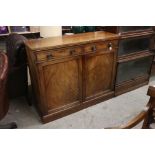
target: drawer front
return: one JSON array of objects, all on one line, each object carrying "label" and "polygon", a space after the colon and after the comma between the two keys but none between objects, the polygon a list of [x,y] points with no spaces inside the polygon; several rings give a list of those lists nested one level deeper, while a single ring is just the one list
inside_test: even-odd
[{"label": "drawer front", "polygon": [[122,32],[120,33],[125,32],[138,31],[144,30],[151,29],[151,26],[120,26],[119,28],[119,32]]},{"label": "drawer front", "polygon": [[80,47],[75,47],[71,48],[68,48],[56,50],[50,50],[42,52],[40,52],[36,53],[36,60],[39,61],[49,60],[62,58],[72,56],[78,55],[82,54],[82,48]]},{"label": "drawer front", "polygon": [[130,81],[128,80],[133,80],[138,77],[145,76],[149,76],[149,74],[153,58],[153,56],[148,56],[150,57],[141,58],[134,60],[126,62],[125,62],[118,64],[117,72],[117,76],[116,83],[119,84],[123,82]]},{"label": "drawer front", "polygon": [[105,42],[91,43],[84,46],[84,50],[87,54],[87,52],[92,52],[104,50],[105,51],[114,49],[118,47],[118,41],[107,41]]},{"label": "drawer front", "polygon": [[134,53],[134,52],[138,52],[146,50],[149,50],[150,42],[150,38],[148,35],[147,37],[139,38],[133,38],[120,40],[119,47],[118,55],[121,56]]}]

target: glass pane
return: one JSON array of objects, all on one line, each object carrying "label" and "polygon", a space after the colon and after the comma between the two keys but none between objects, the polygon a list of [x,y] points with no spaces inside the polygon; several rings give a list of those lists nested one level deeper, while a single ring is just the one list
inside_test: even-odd
[{"label": "glass pane", "polygon": [[122,82],[130,80],[140,76],[147,75],[149,74],[150,69],[152,62],[152,56],[144,58],[141,58],[137,60],[133,60],[128,62],[120,63],[118,66],[117,80],[116,82],[117,84]]},{"label": "glass pane", "polygon": [[122,40],[120,41],[118,54],[119,56],[122,55],[129,54],[135,52],[144,51],[142,50],[147,50],[149,49],[149,45],[150,41],[148,36],[147,38],[136,38],[132,39],[134,38]]}]

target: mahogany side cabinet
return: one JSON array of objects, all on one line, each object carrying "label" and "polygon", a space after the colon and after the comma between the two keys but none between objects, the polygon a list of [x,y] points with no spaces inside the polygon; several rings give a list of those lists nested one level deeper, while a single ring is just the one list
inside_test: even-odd
[{"label": "mahogany side cabinet", "polygon": [[[77,111],[98,103],[110,98],[114,97],[114,93],[116,72],[117,52],[119,35],[107,32],[90,32],[88,33],[78,34],[70,36],[55,37],[40,39],[29,40],[25,42],[26,46],[32,84],[36,100],[36,104],[40,114],[43,123],[46,123]],[[143,63],[144,59],[142,62],[137,63]]]}]

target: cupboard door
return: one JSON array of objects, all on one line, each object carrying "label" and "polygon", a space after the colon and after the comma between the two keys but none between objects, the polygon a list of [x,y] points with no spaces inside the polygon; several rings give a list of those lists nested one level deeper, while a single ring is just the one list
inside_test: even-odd
[{"label": "cupboard door", "polygon": [[61,110],[62,108],[66,108],[72,106],[73,106],[81,102],[82,98],[81,92],[82,83],[81,78],[82,80],[82,66],[81,57],[75,57],[71,58],[70,58],[59,61],[56,61],[48,63],[42,67],[42,71],[44,80],[44,85],[46,102],[49,110],[54,112],[56,109]]},{"label": "cupboard door", "polygon": [[133,80],[138,77],[147,76],[149,76],[149,74],[152,62],[153,56],[148,56],[150,57],[140,58],[135,60],[131,60],[126,62],[123,62],[119,64],[118,63],[117,76],[116,84],[119,84],[126,81]]},{"label": "cupboard door", "polygon": [[114,51],[110,51],[106,52],[93,54],[90,54],[86,56],[85,57],[85,91],[85,98],[87,99],[91,97],[96,96],[103,95],[105,92],[112,91],[114,87],[113,82],[113,77],[115,61],[115,56]]}]

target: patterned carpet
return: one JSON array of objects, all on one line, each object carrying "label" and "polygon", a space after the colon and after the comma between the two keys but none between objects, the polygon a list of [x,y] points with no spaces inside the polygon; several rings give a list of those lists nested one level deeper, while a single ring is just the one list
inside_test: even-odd
[{"label": "patterned carpet", "polygon": [[[29,107],[24,98],[20,98],[11,101],[9,111],[7,115],[1,122],[1,124],[13,121],[17,122],[18,126],[18,128],[28,128],[35,129],[39,128],[52,129],[93,129],[97,128],[97,129],[114,126],[117,126],[126,122],[132,118],[141,111],[141,110],[146,104],[149,98],[146,94],[147,93],[148,85],[135,90],[119,96],[101,103],[83,110],[57,120],[46,124],[42,124],[38,115],[38,114],[33,106]],[[152,76],[149,85],[151,85],[155,84],[155,76]],[[140,125],[136,127],[136,128],[140,128]]]}]

